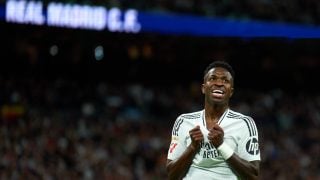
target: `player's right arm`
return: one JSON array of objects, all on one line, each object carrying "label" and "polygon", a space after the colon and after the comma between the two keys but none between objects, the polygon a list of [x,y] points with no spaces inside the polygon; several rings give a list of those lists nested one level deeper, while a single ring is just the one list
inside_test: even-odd
[{"label": "player's right arm", "polygon": [[[182,179],[186,174],[188,170],[191,165],[194,158],[200,147],[200,143],[202,142],[204,137],[201,131],[199,125],[189,131],[189,135],[191,139],[191,143],[187,146],[183,146],[183,143],[181,137],[179,137],[179,133],[181,135],[178,130],[177,137],[173,135],[171,143],[168,154],[167,164],[166,166],[168,174],[169,179],[172,180]],[[177,154],[175,155],[171,155],[175,153]],[[175,156],[178,158],[173,158]]]}]

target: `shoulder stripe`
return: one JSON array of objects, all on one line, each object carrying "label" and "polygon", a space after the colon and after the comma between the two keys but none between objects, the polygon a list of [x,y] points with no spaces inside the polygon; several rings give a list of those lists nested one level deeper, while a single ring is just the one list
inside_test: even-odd
[{"label": "shoulder stripe", "polygon": [[177,136],[178,136],[178,133],[180,126],[183,122],[183,118],[179,118],[175,123],[173,128],[172,135]]},{"label": "shoulder stripe", "polygon": [[240,119],[244,120],[247,125],[249,131],[249,135],[252,136],[256,136],[257,134],[257,129],[255,123],[254,123],[252,118],[245,116],[238,115],[233,113],[231,113],[226,117],[236,119]]},{"label": "shoulder stripe", "polygon": [[200,118],[201,114],[200,113],[196,113],[194,114],[185,114],[180,117],[182,117],[186,119],[193,119]]},{"label": "shoulder stripe", "polygon": [[248,117],[243,117],[248,120],[251,125],[253,133],[253,136],[256,136],[257,134],[257,128],[252,118]]},{"label": "shoulder stripe", "polygon": [[241,116],[241,115],[233,113],[234,112],[230,112],[229,111],[228,116],[236,117],[234,116]]}]

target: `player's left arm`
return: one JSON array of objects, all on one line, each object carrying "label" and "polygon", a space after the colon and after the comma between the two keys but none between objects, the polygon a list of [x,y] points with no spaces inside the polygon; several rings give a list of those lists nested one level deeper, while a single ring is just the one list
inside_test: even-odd
[{"label": "player's left arm", "polygon": [[259,178],[260,168],[260,160],[258,160],[248,161],[236,154],[232,148],[228,146],[228,144],[224,142],[224,132],[222,128],[217,124],[216,123],[210,131],[209,130],[208,138],[215,147],[217,147],[218,151],[220,152],[222,156],[230,166],[235,173],[243,179],[247,179],[249,180],[254,179],[258,179]]},{"label": "player's left arm", "polygon": [[233,155],[225,161],[231,166],[231,167],[235,173],[239,175],[241,178],[251,180],[255,180],[259,178],[260,168],[260,161],[256,160],[257,161],[250,161],[250,162],[240,158],[237,154],[233,153]]}]

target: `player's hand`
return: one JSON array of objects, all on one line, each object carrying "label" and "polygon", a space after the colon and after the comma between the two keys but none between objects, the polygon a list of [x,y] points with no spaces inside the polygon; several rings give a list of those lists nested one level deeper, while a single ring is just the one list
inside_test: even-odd
[{"label": "player's hand", "polygon": [[192,148],[196,149],[198,150],[200,146],[200,143],[203,141],[204,137],[200,129],[200,126],[196,126],[196,127],[190,130],[189,133],[191,140],[191,144]]},{"label": "player's hand", "polygon": [[217,124],[213,124],[215,125],[209,130],[208,136],[208,140],[216,147],[218,147],[223,143],[224,133],[223,129]]}]

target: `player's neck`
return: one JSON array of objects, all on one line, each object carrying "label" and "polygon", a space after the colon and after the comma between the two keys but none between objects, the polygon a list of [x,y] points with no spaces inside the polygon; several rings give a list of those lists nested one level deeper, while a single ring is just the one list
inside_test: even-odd
[{"label": "player's neck", "polygon": [[218,121],[220,118],[228,108],[228,106],[209,106],[205,107],[205,117],[207,121],[211,121],[218,122]]}]

